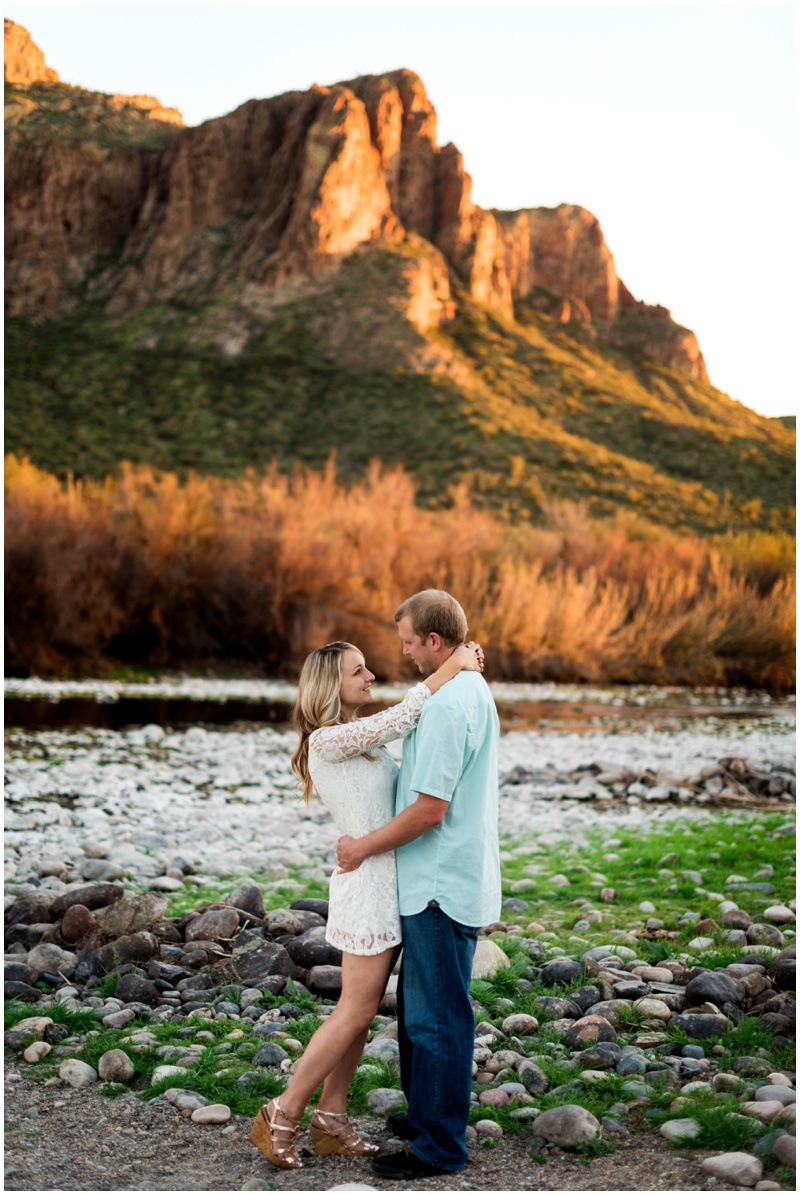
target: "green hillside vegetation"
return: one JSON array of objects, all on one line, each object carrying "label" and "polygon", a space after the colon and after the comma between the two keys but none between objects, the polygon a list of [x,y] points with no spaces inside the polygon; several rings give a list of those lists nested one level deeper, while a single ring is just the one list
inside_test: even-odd
[{"label": "green hillside vegetation", "polygon": [[[6,447],[56,475],[101,476],[127,460],[166,470],[232,476],[251,466],[323,465],[333,449],[344,480],[362,476],[372,458],[408,466],[426,504],[446,503],[454,485],[465,481],[479,502],[508,517],[537,517],[552,500],[586,500],[597,517],[628,509],[656,523],[707,533],[743,529],[790,529],[794,522],[794,430],[754,413],[711,387],[630,351],[609,347],[577,325],[562,325],[546,312],[546,294],[519,305],[516,322],[504,322],[458,293],[456,321],[425,338],[401,315],[401,271],[419,245],[357,251],[315,292],[264,316],[231,288],[113,316],[86,304],[75,317],[36,325],[13,318],[6,327]],[[244,347],[227,353],[220,346],[230,326],[245,327]],[[427,371],[412,361],[425,348],[438,354],[439,366]]]}]

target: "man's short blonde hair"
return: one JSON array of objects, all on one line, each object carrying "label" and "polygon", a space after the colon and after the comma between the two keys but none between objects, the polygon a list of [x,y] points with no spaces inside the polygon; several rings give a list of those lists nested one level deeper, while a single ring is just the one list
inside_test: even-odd
[{"label": "man's short blonde hair", "polygon": [[468,628],[466,616],[459,602],[444,590],[428,589],[417,593],[403,602],[395,613],[395,622],[399,622],[403,617],[408,617],[415,634],[423,641],[432,633],[437,633],[447,646],[457,646],[466,640]]}]

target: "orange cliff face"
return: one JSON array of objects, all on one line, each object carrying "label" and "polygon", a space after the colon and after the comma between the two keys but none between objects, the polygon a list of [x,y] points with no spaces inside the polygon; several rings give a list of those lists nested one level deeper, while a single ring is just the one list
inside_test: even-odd
[{"label": "orange cliff face", "polygon": [[[577,205],[489,213],[471,203],[471,182],[457,147],[436,142],[436,114],[419,77],[407,69],[246,103],[228,115],[188,130],[149,97],[114,97],[109,102],[118,114],[132,108],[153,120],[174,122],[167,143],[157,150],[135,143],[105,148],[52,133],[18,138],[7,145],[6,268],[8,313],[41,319],[71,310],[86,297],[116,312],[186,292],[203,298],[235,283],[278,304],[336,269],[348,254],[390,244],[408,244],[406,318],[422,333],[451,318],[459,288],[501,316],[513,320],[517,304],[540,290],[559,297],[558,318],[598,330],[618,345],[629,343],[696,377],[707,378],[694,334],[673,324],[665,310],[636,303],[619,280],[597,219]],[[6,77],[35,76],[39,83],[58,82],[24,29],[6,21]]]}]

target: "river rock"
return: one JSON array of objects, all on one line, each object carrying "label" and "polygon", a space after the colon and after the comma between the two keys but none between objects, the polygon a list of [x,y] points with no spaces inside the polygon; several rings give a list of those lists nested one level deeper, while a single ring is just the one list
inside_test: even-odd
[{"label": "river rock", "polygon": [[624,999],[613,999],[605,1001],[601,1001],[591,1006],[587,1011],[587,1015],[598,1016],[604,1018],[615,1028],[619,1027],[625,1014],[632,1008],[632,1002]]},{"label": "river rock", "polygon": [[101,1056],[98,1063],[98,1073],[101,1080],[114,1083],[127,1084],[133,1079],[135,1072],[134,1064],[125,1052],[120,1049],[111,1049]]},{"label": "river rock", "polygon": [[665,1001],[653,998],[649,998],[645,997],[636,1001],[633,1005],[633,1010],[648,1018],[663,1021],[669,1020],[673,1016],[673,1011]]},{"label": "river rock", "polygon": [[614,1042],[596,1042],[583,1051],[577,1056],[577,1060],[581,1066],[590,1069],[614,1069],[622,1057],[621,1048]]},{"label": "river rock", "polygon": [[753,1056],[743,1055],[733,1060],[731,1065],[732,1069],[736,1074],[741,1075],[747,1078],[766,1078],[772,1070],[770,1063],[765,1059]]},{"label": "river rock", "polygon": [[119,864],[103,859],[85,858],[78,863],[78,871],[83,879],[103,883],[125,879],[125,869]]},{"label": "river rock", "polygon": [[61,935],[67,942],[74,943],[91,934],[96,926],[96,919],[93,913],[84,905],[74,904],[67,909],[61,923]]},{"label": "river rock", "polygon": [[510,967],[510,960],[503,950],[491,939],[486,938],[478,941],[473,959],[472,972],[472,979],[491,979],[500,970]]},{"label": "river rock", "polygon": [[367,1093],[366,1101],[368,1109],[373,1116],[381,1117],[405,1109],[406,1100],[402,1091],[391,1088],[375,1088]]},{"label": "river rock", "polygon": [[700,1005],[706,1002],[711,1002],[719,1007],[728,1002],[740,1007],[744,1002],[746,995],[745,988],[739,980],[723,971],[706,971],[692,978],[686,986],[686,1000],[691,1005]]},{"label": "river rock", "polygon": [[546,1111],[536,1118],[530,1127],[533,1137],[541,1137],[563,1148],[569,1148],[594,1141],[600,1131],[600,1122],[586,1109],[577,1105],[566,1104]]},{"label": "river rock", "polygon": [[231,1109],[227,1105],[216,1103],[212,1103],[205,1106],[197,1108],[191,1113],[191,1120],[196,1123],[201,1124],[218,1124],[225,1123],[231,1119]]},{"label": "river rock", "polygon": [[341,995],[342,987],[342,966],[326,965],[318,965],[310,969],[306,982],[308,988],[314,995],[336,999]]},{"label": "river rock", "polygon": [[99,909],[95,913],[98,933],[107,938],[116,938],[148,931],[161,922],[167,909],[168,897],[155,892],[148,892],[138,895],[127,893],[107,908]]},{"label": "river rock", "polygon": [[116,967],[130,963],[140,963],[147,962],[158,954],[159,948],[158,940],[152,933],[144,932],[137,932],[132,934],[120,937],[102,947],[99,953],[104,969],[109,972]]},{"label": "river rock", "polygon": [[51,1052],[52,1046],[45,1041],[41,1040],[31,1043],[24,1051],[23,1056],[26,1061],[33,1064],[38,1063],[44,1057]]},{"label": "river rock", "polygon": [[568,958],[556,958],[543,965],[538,978],[544,986],[550,987],[562,984],[570,984],[585,973],[585,965]]},{"label": "river rock", "polygon": [[283,946],[276,943],[269,943],[255,931],[245,930],[238,935],[233,946],[233,963],[237,976],[243,980],[254,980],[259,982],[271,976],[293,976],[297,974],[297,968]]},{"label": "river rock", "polygon": [[97,1082],[99,1078],[98,1073],[93,1067],[75,1058],[63,1060],[59,1068],[59,1077],[74,1088],[79,1089],[90,1086]]},{"label": "river rock", "polygon": [[107,907],[120,900],[124,895],[124,890],[121,885],[110,883],[97,883],[72,889],[55,898],[49,905],[49,909],[51,916],[57,919],[62,917],[71,906],[79,904],[90,910],[95,910]]},{"label": "river rock", "polygon": [[775,1118],[775,1123],[795,1136],[796,1122],[797,1103],[784,1106],[781,1112],[778,1113]]},{"label": "river rock", "polygon": [[290,1058],[290,1055],[275,1042],[268,1041],[259,1047],[252,1059],[251,1065],[258,1067],[279,1067],[282,1062]]},{"label": "river rock", "polygon": [[490,1138],[496,1140],[500,1140],[504,1135],[503,1129],[496,1121],[488,1119],[481,1119],[476,1122],[474,1127],[479,1138]]},{"label": "river rock", "polygon": [[529,1035],[535,1032],[539,1026],[538,1020],[529,1014],[519,1013],[506,1017],[502,1023],[503,1032],[509,1035],[514,1035],[519,1037]]},{"label": "river rock", "polygon": [[796,1091],[792,1088],[780,1086],[766,1085],[756,1089],[754,1096],[755,1101],[759,1102],[764,1101],[778,1101],[784,1106],[796,1103]]},{"label": "river rock", "polygon": [[616,1032],[612,1025],[605,1017],[595,1014],[582,1017],[576,1021],[566,1033],[564,1039],[565,1044],[572,1047],[583,1046],[592,1041],[610,1042],[615,1040]]},{"label": "river rock", "polygon": [[774,1155],[782,1165],[786,1166],[792,1169],[796,1169],[796,1138],[788,1134],[777,1139],[773,1144],[772,1151]]},{"label": "river rock", "polygon": [[776,961],[772,970],[772,977],[776,987],[781,991],[796,991],[796,960],[792,958],[784,958]]},{"label": "river rock", "polygon": [[531,1059],[526,1059],[518,1065],[517,1073],[520,1081],[531,1095],[539,1095],[545,1092],[549,1085],[549,1081],[540,1066]]},{"label": "river rock", "polygon": [[304,932],[286,944],[286,949],[290,957],[295,964],[308,970],[321,966],[333,966],[340,967],[342,962],[342,952],[326,941],[325,935],[326,931],[325,927],[315,927]]},{"label": "river rock", "polygon": [[239,926],[240,920],[239,914],[235,909],[227,907],[209,910],[190,921],[186,927],[185,936],[187,943],[200,940],[205,941],[228,941],[233,938]]},{"label": "river rock", "polygon": [[763,1101],[753,1101],[743,1104],[741,1110],[744,1115],[752,1117],[765,1124],[770,1122],[776,1118],[781,1112],[784,1106],[780,1101],[774,1100],[765,1100]]},{"label": "river rock", "polygon": [[26,956],[25,961],[28,966],[37,972],[46,971],[57,972],[66,968],[73,968],[77,960],[76,955],[51,943],[41,943],[29,951]]},{"label": "river rock", "polygon": [[313,898],[307,897],[295,900],[290,907],[293,910],[310,911],[317,914],[327,921],[328,917],[329,901],[322,898]]},{"label": "river rock", "polygon": [[783,924],[794,925],[796,921],[796,914],[785,905],[779,904],[766,908],[762,914],[764,921],[775,924]]},{"label": "river rock", "polygon": [[300,912],[285,908],[277,908],[264,914],[264,925],[268,935],[273,938],[283,935],[299,935],[305,932],[309,927],[304,924]]},{"label": "river rock", "polygon": [[583,1014],[583,1010],[571,1001],[562,997],[537,997],[533,1003],[536,1008],[548,1021],[566,1019],[571,1021],[578,1020]]},{"label": "river rock", "polygon": [[661,1135],[671,1142],[694,1139],[700,1135],[701,1125],[695,1118],[687,1117],[667,1121],[659,1127]]},{"label": "river rock", "polygon": [[705,1159],[701,1163],[702,1169],[708,1174],[732,1186],[739,1186],[752,1187],[762,1178],[763,1166],[759,1159],[750,1154],[742,1152],[732,1152]]},{"label": "river rock", "polygon": [[757,923],[750,926],[746,932],[747,941],[752,945],[765,945],[780,948],[785,946],[786,940],[782,932],[772,925],[761,923]]},{"label": "river rock", "polygon": [[677,1014],[671,1018],[669,1024],[670,1030],[680,1030],[695,1040],[704,1040],[714,1036],[723,1036],[728,1030],[728,1018],[723,1016],[705,1013],[689,1013],[685,1014]]},{"label": "river rock", "polygon": [[229,895],[227,903],[260,919],[265,917],[265,909],[261,889],[256,884],[244,883],[237,886]]},{"label": "river rock", "polygon": [[130,973],[122,976],[117,983],[114,994],[116,999],[121,1000],[125,1003],[141,1003],[147,1005],[151,1004],[156,994],[157,990],[155,983],[150,979],[134,973]]}]

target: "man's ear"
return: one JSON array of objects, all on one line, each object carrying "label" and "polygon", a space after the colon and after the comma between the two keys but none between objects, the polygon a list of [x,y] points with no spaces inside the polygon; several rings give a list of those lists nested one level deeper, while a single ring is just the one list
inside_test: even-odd
[{"label": "man's ear", "polygon": [[429,638],[432,648],[436,651],[440,650],[442,646],[442,638],[438,633],[434,632],[429,634]]}]

